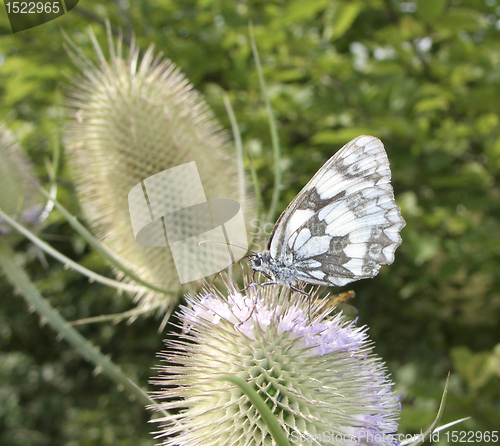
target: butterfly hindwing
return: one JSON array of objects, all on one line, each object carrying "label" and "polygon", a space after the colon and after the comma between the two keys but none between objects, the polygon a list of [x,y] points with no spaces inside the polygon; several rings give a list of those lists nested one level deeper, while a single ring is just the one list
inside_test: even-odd
[{"label": "butterfly hindwing", "polygon": [[390,184],[391,174],[389,163],[383,144],[379,139],[371,136],[360,136],[344,146],[322,167],[284,211],[275,226],[269,242],[270,256],[281,264],[293,265],[296,280],[314,284],[341,286],[356,280],[375,276],[382,265],[393,263],[394,252],[401,243],[399,232],[406,224],[394,199],[393,189]]}]

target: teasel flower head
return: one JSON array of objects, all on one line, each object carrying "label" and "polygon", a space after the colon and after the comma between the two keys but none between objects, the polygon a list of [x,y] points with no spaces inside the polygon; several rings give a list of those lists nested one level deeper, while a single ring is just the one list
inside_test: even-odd
[{"label": "teasel flower head", "polygon": [[[131,189],[142,181],[163,171],[195,160],[207,200],[213,198],[233,199],[239,202],[247,219],[251,217],[254,207],[242,184],[234,151],[227,134],[222,130],[201,94],[195,91],[185,76],[171,61],[154,54],[153,45],[142,55],[132,40],[126,57],[122,57],[122,39],[117,39],[116,48],[108,28],[109,55],[106,59],[94,35],[90,33],[97,55],[97,63],[88,59],[78,47],[71,42],[69,52],[81,73],[72,79],[67,95],[72,117],[66,129],[68,154],[73,170],[79,198],[85,218],[97,236],[125,265],[142,279],[159,287],[172,291],[187,291],[180,283],[169,246],[143,246],[135,240],[129,212],[128,195]],[[164,310],[174,304],[172,298],[160,293],[147,291],[134,297],[143,308],[160,306]]]},{"label": "teasel flower head", "polygon": [[[37,189],[37,183],[33,165],[24,152],[12,134],[7,128],[4,123],[0,123],[0,208],[7,214],[21,223],[30,227],[38,225],[41,221],[41,216],[43,209],[41,196]],[[0,234],[5,235],[10,234],[14,232],[12,228],[0,219]]]},{"label": "teasel flower head", "polygon": [[169,350],[160,354],[163,364],[158,368],[160,376],[151,382],[162,388],[152,394],[159,402],[153,409],[168,411],[170,415],[157,420],[162,425],[156,433],[163,445],[275,445],[263,420],[244,392],[232,383],[219,380],[221,376],[232,375],[246,381],[260,396],[271,410],[292,444],[371,445],[393,445],[400,405],[391,390],[392,384],[381,361],[373,353],[365,327],[358,327],[330,309],[322,310],[325,300],[308,302],[308,297],[277,286],[251,286],[243,293],[230,284],[226,294],[206,289],[203,295],[189,297],[179,317],[185,330],[166,343]]}]

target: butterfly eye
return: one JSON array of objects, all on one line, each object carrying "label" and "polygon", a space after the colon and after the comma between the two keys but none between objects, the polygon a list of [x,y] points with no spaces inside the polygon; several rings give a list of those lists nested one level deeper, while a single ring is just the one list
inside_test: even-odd
[{"label": "butterfly eye", "polygon": [[253,263],[255,267],[260,267],[262,263],[261,259],[259,258],[255,258],[257,259],[253,260]]}]

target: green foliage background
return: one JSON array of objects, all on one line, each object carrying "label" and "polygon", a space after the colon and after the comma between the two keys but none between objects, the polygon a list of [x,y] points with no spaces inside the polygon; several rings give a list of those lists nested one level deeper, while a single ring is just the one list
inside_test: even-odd
[{"label": "green foliage background", "polygon": [[[428,426],[435,415],[447,373],[451,371],[451,384],[443,424],[468,415],[472,418],[454,430],[491,431],[500,427],[500,129],[500,3],[495,0],[345,1],[327,0],[237,1],[223,0],[120,0],[99,3],[83,1],[71,12],[55,21],[12,35],[5,12],[0,9],[0,117],[16,135],[36,165],[42,182],[48,182],[44,161],[60,141],[64,82],[75,70],[62,45],[61,28],[91,55],[93,51],[86,30],[90,25],[105,48],[105,18],[129,40],[133,31],[143,51],[151,42],[178,65],[203,94],[225,127],[230,128],[221,93],[227,91],[235,111],[246,147],[258,172],[266,207],[273,191],[272,154],[267,117],[248,38],[248,21],[252,21],[282,145],[283,188],[280,206],[281,211],[323,163],[350,138],[366,133],[382,138],[391,162],[395,192],[407,223],[394,265],[384,267],[377,278],[353,284],[360,323],[368,325],[378,353],[384,358],[402,396],[401,432],[416,432]],[[0,277],[0,445],[151,445],[149,414],[102,375],[95,376],[92,366],[46,328],[4,280]],[[15,249],[42,293],[69,320],[133,309],[131,300],[97,284],[93,284],[49,258],[42,262],[31,244],[19,238]],[[126,323],[83,326],[80,331],[139,383],[145,387],[162,345],[155,318]],[[105,264],[79,238],[55,211],[40,235],[62,252],[91,269],[112,276]],[[79,214],[69,170],[63,162],[58,199],[75,214]]]}]

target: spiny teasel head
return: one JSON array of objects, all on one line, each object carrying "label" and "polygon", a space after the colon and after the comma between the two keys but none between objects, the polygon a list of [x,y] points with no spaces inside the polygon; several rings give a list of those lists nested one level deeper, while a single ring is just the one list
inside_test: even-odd
[{"label": "spiny teasel head", "polygon": [[[43,199],[37,189],[37,183],[32,163],[31,162],[4,123],[0,123],[0,208],[7,214],[21,223],[30,226],[40,224],[42,209],[42,205]],[[0,234],[8,234],[12,233],[12,228],[7,224],[2,222],[0,217]]]},{"label": "spiny teasel head", "polygon": [[[72,79],[68,97],[73,119],[67,126],[67,146],[79,197],[85,217],[97,235],[116,256],[142,279],[164,289],[177,291],[182,289],[169,247],[143,246],[135,240],[129,212],[128,195],[133,187],[153,175],[179,165],[195,161],[207,199],[216,198],[234,199],[240,203],[248,221],[253,211],[252,200],[240,186],[236,157],[227,134],[223,131],[200,93],[196,92],[183,74],[171,61],[154,54],[152,45],[143,55],[132,41],[126,57],[122,57],[121,38],[114,47],[113,39],[109,35],[109,58],[105,58],[93,34],[91,34],[97,55],[95,63],[83,55],[82,51],[70,42],[70,54],[82,73]],[[135,297],[143,307],[163,305],[164,310],[173,303],[167,296],[154,292],[146,292]]]},{"label": "spiny teasel head", "polygon": [[151,382],[163,388],[153,393],[154,398],[165,401],[157,404],[153,409],[169,411],[170,415],[157,421],[161,423],[157,436],[162,445],[239,445],[243,446],[275,444],[263,420],[244,392],[232,383],[219,380],[221,376],[232,375],[246,381],[261,397],[273,413],[292,444],[355,446],[360,445],[393,445],[400,405],[391,390],[392,384],[381,361],[374,355],[364,327],[357,327],[342,316],[322,309],[325,301],[309,303],[306,297],[277,286],[252,286],[244,293],[229,285],[227,295],[213,290],[205,290],[205,294],[189,298],[179,317],[185,330],[167,342],[168,351],[160,354],[164,364],[159,367],[159,377]]}]

